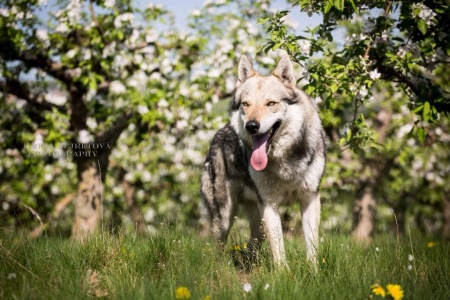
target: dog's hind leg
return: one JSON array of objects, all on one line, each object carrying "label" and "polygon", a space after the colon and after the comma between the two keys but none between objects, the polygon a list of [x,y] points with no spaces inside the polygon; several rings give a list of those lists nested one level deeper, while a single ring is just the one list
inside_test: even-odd
[{"label": "dog's hind leg", "polygon": [[252,254],[256,254],[260,247],[263,239],[264,235],[261,219],[261,215],[256,201],[246,201],[240,204],[249,222],[250,228],[250,239],[248,243],[248,249]]},{"label": "dog's hind leg", "polygon": [[319,234],[320,212],[320,195],[318,192],[311,194],[305,195],[301,202],[302,224],[306,245],[306,249],[307,259],[311,262],[316,265],[317,263],[317,255],[319,244]]},{"label": "dog's hind leg", "polygon": [[202,176],[202,194],[204,206],[207,210],[207,215],[208,215],[212,233],[222,247],[226,242],[229,231],[234,220],[234,217],[236,213],[236,205],[234,199],[232,199],[230,183],[225,180],[212,180],[212,178],[208,172],[204,172]]}]

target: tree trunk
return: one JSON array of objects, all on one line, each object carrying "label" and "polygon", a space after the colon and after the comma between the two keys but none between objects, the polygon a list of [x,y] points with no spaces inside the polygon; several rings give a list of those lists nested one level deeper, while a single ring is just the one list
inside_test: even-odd
[{"label": "tree trunk", "polygon": [[78,144],[74,143],[74,145],[82,145],[81,149],[76,149],[74,152],[75,161],[77,165],[78,181],[79,182],[75,200],[75,207],[74,220],[72,228],[72,237],[78,240],[82,240],[96,231],[101,221],[103,213],[103,184],[108,170],[109,160],[109,156],[120,135],[127,126],[131,115],[122,115],[111,128],[96,138],[95,142],[91,144]]},{"label": "tree trunk", "polygon": [[355,200],[354,213],[354,229],[352,235],[355,240],[368,244],[370,242],[370,238],[373,231],[375,222],[376,202],[373,196],[373,188],[370,186],[365,186],[358,194],[356,202]]},{"label": "tree trunk", "polygon": [[138,203],[137,203],[135,195],[136,187],[130,183],[125,180],[121,182],[124,191],[127,209],[134,224],[137,232],[140,236],[145,236],[147,233],[145,222],[140,208]]},{"label": "tree trunk", "polygon": [[[354,219],[352,236],[356,240],[368,244],[375,226],[376,202],[375,194],[376,190],[382,183],[384,176],[388,173],[392,163],[392,158],[389,158],[379,156],[365,161],[365,170],[363,173],[368,177],[361,179],[360,186],[356,194],[356,198],[354,206]],[[381,109],[375,118],[376,130],[378,134],[378,142],[383,143],[386,138],[392,116],[391,112],[385,109]]]},{"label": "tree trunk", "polygon": [[129,214],[135,226],[136,231],[139,235],[144,236],[148,233],[146,227],[145,221],[141,210],[139,205],[136,200],[135,194],[136,190],[136,187],[125,179],[126,171],[125,169],[121,168],[119,175],[119,180],[123,189],[125,198],[127,211]]},{"label": "tree trunk", "polygon": [[98,167],[94,166],[94,162],[84,170],[81,175],[81,179],[79,183],[77,193],[75,199],[75,212],[72,230],[72,237],[78,240],[82,240],[94,232],[97,228],[101,220],[103,212],[102,198],[103,192],[103,186],[101,177],[98,171]]}]

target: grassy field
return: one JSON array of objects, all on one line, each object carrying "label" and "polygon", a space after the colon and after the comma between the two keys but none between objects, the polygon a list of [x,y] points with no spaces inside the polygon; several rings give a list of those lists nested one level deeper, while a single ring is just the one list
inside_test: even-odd
[{"label": "grassy field", "polygon": [[319,271],[315,272],[306,263],[302,238],[288,239],[286,245],[290,270],[277,270],[272,267],[270,253],[265,248],[250,272],[245,272],[239,264],[241,251],[236,247],[229,246],[227,251],[219,251],[212,241],[203,239],[184,230],[165,228],[160,234],[147,238],[141,238],[130,235],[113,236],[108,234],[96,235],[82,244],[62,238],[42,238],[34,240],[3,236],[0,241],[0,299],[90,299],[94,298],[119,299],[194,299],[383,299],[372,292],[371,286],[378,284],[385,289],[388,284],[398,284],[403,291],[404,299],[450,299],[450,243],[434,238],[411,235],[397,240],[393,235],[387,234],[375,238],[370,246],[361,247],[353,243],[349,237],[337,234],[325,234],[321,239]]}]

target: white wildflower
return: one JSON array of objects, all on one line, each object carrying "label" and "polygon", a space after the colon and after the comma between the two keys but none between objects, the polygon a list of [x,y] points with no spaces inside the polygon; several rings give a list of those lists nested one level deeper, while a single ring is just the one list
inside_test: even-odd
[{"label": "white wildflower", "polygon": [[145,212],[144,218],[147,222],[151,222],[153,221],[156,214],[156,211],[154,209],[150,208],[149,208],[146,213]]},{"label": "white wildflower", "polygon": [[408,260],[411,261],[413,261],[414,258],[413,255],[409,254],[408,256]]},{"label": "white wildflower", "polygon": [[253,286],[249,283],[245,283],[243,286],[244,293],[245,292],[247,293],[251,291],[252,287]]}]

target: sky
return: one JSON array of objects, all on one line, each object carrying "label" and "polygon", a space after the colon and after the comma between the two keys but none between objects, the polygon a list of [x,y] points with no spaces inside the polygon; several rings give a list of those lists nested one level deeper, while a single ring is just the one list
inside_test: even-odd
[{"label": "sky", "polygon": [[[187,18],[193,10],[202,8],[205,0],[135,0],[136,5],[145,8],[149,3],[157,4],[161,4],[169,11],[173,13],[176,22],[176,26],[180,29],[187,28]],[[297,33],[300,34],[304,32],[307,27],[314,27],[321,23],[321,17],[316,14],[310,17],[305,13],[300,12],[299,6],[292,8],[290,4],[287,4],[285,0],[273,0],[271,7],[276,10],[290,10],[291,14],[290,15],[296,23],[298,23]],[[48,17],[49,12],[59,9],[59,5],[56,4],[58,0],[47,0],[47,4],[38,12],[39,17],[44,20]]]},{"label": "sky", "polygon": [[[186,25],[186,20],[191,11],[195,9],[199,9],[203,6],[204,0],[152,0],[154,1],[146,0],[141,0],[145,4],[152,3],[163,4],[168,10],[173,12],[179,25]],[[292,15],[295,21],[299,23],[299,30],[301,31],[305,30],[308,25],[310,27],[319,25],[320,18],[317,14],[310,17],[305,13],[301,13],[298,6],[293,8],[283,0],[277,0],[273,2],[272,7],[276,10],[290,10],[294,13]]]},{"label": "sky", "polygon": [[[159,4],[164,5],[166,9],[172,12],[175,16],[176,23],[179,28],[186,27],[187,23],[187,16],[195,9],[200,9],[205,1],[206,0],[141,0],[137,1],[142,4],[144,7],[150,3]],[[290,4],[287,4],[285,0],[276,0],[272,3],[271,7],[276,10],[290,10],[292,18],[298,23],[299,27],[297,28],[297,32],[300,33],[304,31],[308,27],[313,27],[318,25],[321,21],[321,17],[316,14],[310,17],[305,13],[300,12],[299,6],[292,8]]]}]

